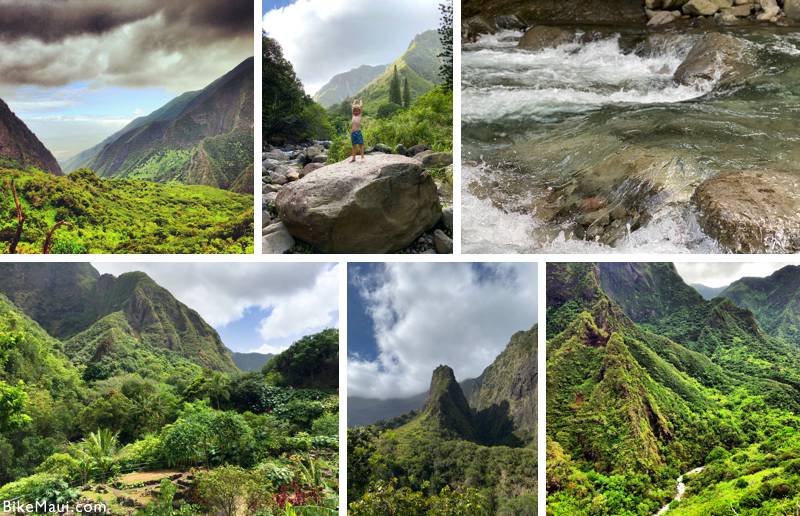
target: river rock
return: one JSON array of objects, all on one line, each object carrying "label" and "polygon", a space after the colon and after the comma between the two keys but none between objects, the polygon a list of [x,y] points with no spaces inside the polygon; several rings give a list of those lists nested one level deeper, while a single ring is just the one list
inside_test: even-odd
[{"label": "river rock", "polygon": [[443,226],[453,232],[453,206],[448,206],[442,210],[442,222]]},{"label": "river rock", "polygon": [[262,239],[262,254],[283,254],[295,245],[295,241],[282,222],[278,222],[269,226],[264,229]]},{"label": "river rock", "polygon": [[328,161],[328,156],[324,154],[322,154],[315,156],[311,161],[311,163],[317,163],[324,164]]},{"label": "river rock", "polygon": [[712,80],[720,73],[720,82],[727,82],[746,75],[752,71],[753,67],[747,62],[748,56],[746,43],[736,37],[715,32],[705,34],[692,48],[687,56],[675,72],[673,78],[676,82],[686,85],[691,84],[698,80]]},{"label": "river rock", "polygon": [[399,250],[408,246],[424,232],[434,226],[441,219],[441,209],[434,181],[421,167],[417,160],[395,155],[379,155],[371,155],[367,160],[350,163],[346,160],[329,166],[283,188],[277,197],[277,207],[280,218],[295,238],[310,243],[326,253],[385,253]]},{"label": "river rock", "polygon": [[704,182],[695,192],[692,199],[697,208],[700,225],[708,235],[714,238],[724,247],[733,252],[742,253],[762,253],[769,252],[792,253],[800,252],[800,177],[787,173],[768,171],[746,171],[721,174]]},{"label": "river rock", "polygon": [[304,177],[314,171],[324,167],[325,165],[322,163],[310,163],[306,165],[305,166],[300,173],[300,177]]},{"label": "river rock", "polygon": [[667,24],[671,23],[682,16],[679,11],[655,11],[646,25],[651,26],[658,26]]},{"label": "river rock", "polygon": [[519,41],[518,48],[530,51],[539,51],[548,48],[554,48],[572,41],[574,36],[572,32],[556,27],[552,27],[540,25],[528,30]]},{"label": "river rock", "polygon": [[445,233],[440,229],[434,230],[434,243],[437,254],[453,254],[453,242],[451,238]]},{"label": "river rock", "polygon": [[299,180],[301,176],[300,175],[299,171],[295,170],[293,170],[286,175],[287,180],[290,181],[295,181]]},{"label": "river rock", "polygon": [[762,9],[762,13],[757,16],[757,19],[761,21],[771,21],[780,15],[781,10],[776,1],[777,0],[759,0]]},{"label": "river rock", "polygon": [[262,163],[262,172],[266,172],[274,170],[281,163],[277,160],[271,159],[265,159]]},{"label": "river rock", "polygon": [[720,8],[718,4],[711,0],[691,0],[685,4],[682,9],[685,14],[704,16],[709,16],[715,14]]},{"label": "river rock", "polygon": [[500,15],[495,18],[495,24],[498,29],[507,30],[523,30],[528,26],[523,22],[515,15]]},{"label": "river rock", "polygon": [[314,145],[306,148],[305,153],[306,158],[310,161],[316,157],[324,153],[324,148],[320,145]]},{"label": "river rock", "polygon": [[788,19],[796,21],[800,21],[800,0],[784,0],[784,13]]},{"label": "river rock", "polygon": [[496,28],[493,23],[490,22],[482,16],[478,15],[465,20],[462,26],[462,40],[466,42],[474,42],[482,35],[496,33]]},{"label": "river rock", "polygon": [[274,204],[277,199],[277,191],[268,191],[266,192],[262,192],[263,198],[262,196],[263,205],[265,205]]},{"label": "river rock", "polygon": [[387,154],[391,154],[392,153],[392,149],[388,146],[384,144],[380,143],[378,143],[373,147],[373,151],[376,152]]},{"label": "river rock", "polygon": [[274,149],[265,153],[264,154],[264,159],[279,161],[288,161],[289,158],[287,154],[278,149]]},{"label": "river rock", "polygon": [[394,150],[394,153],[400,155],[406,155],[408,150],[403,144],[397,144]]},{"label": "river rock", "polygon": [[269,172],[269,176],[272,183],[277,185],[281,185],[285,184],[290,181],[287,176],[295,170],[290,167],[284,166],[280,166],[275,169]]}]

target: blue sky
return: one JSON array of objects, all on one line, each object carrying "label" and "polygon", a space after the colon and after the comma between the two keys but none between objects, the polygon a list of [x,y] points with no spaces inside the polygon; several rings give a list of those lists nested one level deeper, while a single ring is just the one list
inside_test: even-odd
[{"label": "blue sky", "polygon": [[226,346],[234,351],[245,352],[278,353],[302,337],[339,324],[338,290],[339,286],[338,264],[326,263],[120,263],[97,262],[92,264],[101,272],[117,276],[130,271],[143,271],[182,302],[199,313],[205,321],[217,330]]},{"label": "blue sky", "polygon": [[334,76],[362,65],[388,65],[402,55],[417,34],[437,28],[439,21],[438,1],[432,0],[333,0],[267,0],[263,7],[263,27],[267,34],[279,42],[287,59],[292,63],[298,76],[303,83],[307,93],[313,94]]},{"label": "blue sky", "polygon": [[182,93],[202,89],[253,54],[252,3],[246,0],[208,0],[200,2],[68,2],[32,2],[27,0],[2,0],[0,4],[0,19],[14,19],[15,23],[6,28],[0,42],[0,96],[61,162],[98,143],[137,117],[149,114]]},{"label": "blue sky", "polygon": [[537,273],[535,264],[405,263],[348,264],[348,395],[376,398],[404,397],[420,393],[427,389],[433,369],[442,363],[451,366],[459,380],[477,377],[505,347],[513,333],[531,328],[537,321]]}]

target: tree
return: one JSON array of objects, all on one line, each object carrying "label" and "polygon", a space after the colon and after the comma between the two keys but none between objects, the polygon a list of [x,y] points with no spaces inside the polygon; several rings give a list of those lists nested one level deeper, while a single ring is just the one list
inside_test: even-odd
[{"label": "tree", "polygon": [[24,389],[24,384],[21,380],[16,387],[8,384],[0,379],[0,432],[19,429],[31,421],[31,417],[24,412],[28,401],[28,396]]},{"label": "tree", "polygon": [[400,79],[398,73],[397,67],[395,64],[393,71],[392,77],[390,83],[389,98],[389,102],[399,105],[403,104],[401,89],[401,84]]},{"label": "tree", "polygon": [[102,480],[106,480],[113,474],[116,464],[114,457],[119,447],[118,434],[113,432],[107,428],[102,428],[89,434],[80,444],[76,450],[79,459],[90,465],[92,470],[99,475]]},{"label": "tree", "polygon": [[440,77],[444,86],[448,89],[452,90],[453,84],[453,5],[452,0],[448,0],[439,5],[439,9],[441,14],[440,23],[438,30],[442,46],[442,50],[439,55],[441,60],[440,71]]},{"label": "tree", "polygon": [[403,97],[402,99],[403,103],[403,107],[408,108],[411,103],[411,98],[409,85],[407,77],[404,77],[403,82]]},{"label": "tree", "polygon": [[287,350],[274,357],[270,361],[263,369],[264,374],[277,373],[280,384],[297,388],[310,387],[334,389],[338,387],[338,344],[339,334],[337,329],[328,329],[314,335],[306,336],[295,343]]}]

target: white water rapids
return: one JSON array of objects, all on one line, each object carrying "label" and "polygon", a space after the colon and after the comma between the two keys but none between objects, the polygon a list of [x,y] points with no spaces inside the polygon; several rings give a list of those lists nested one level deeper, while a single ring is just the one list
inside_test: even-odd
[{"label": "white water rapids", "polygon": [[[685,477],[699,473],[703,471],[706,467],[697,467],[685,473],[679,477],[676,482],[676,494],[674,498],[675,501],[679,501],[682,500],[685,494],[686,488],[684,481]],[[657,512],[655,516],[661,516],[667,513],[670,509],[670,504],[666,504]]]}]

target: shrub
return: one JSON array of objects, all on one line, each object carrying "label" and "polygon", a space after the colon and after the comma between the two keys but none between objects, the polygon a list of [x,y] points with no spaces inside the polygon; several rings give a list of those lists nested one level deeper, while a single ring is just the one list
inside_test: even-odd
[{"label": "shrub", "polygon": [[377,117],[383,119],[388,118],[392,116],[399,111],[402,110],[402,106],[392,102],[388,102],[380,106],[377,111]]},{"label": "shrub", "polygon": [[77,481],[81,480],[81,470],[79,461],[70,455],[63,453],[55,453],[49,457],[36,468],[36,473],[47,473],[61,477],[71,482]]},{"label": "shrub", "polygon": [[339,415],[332,413],[325,413],[315,420],[313,422],[311,426],[311,435],[333,436],[337,436],[339,428]]},{"label": "shrub", "polygon": [[324,407],[322,403],[317,401],[308,401],[296,399],[289,402],[285,408],[285,415],[295,428],[302,430],[306,430],[311,429],[312,423],[324,413]]},{"label": "shrub", "polygon": [[79,494],[77,490],[70,488],[62,476],[46,473],[38,473],[12,482],[0,488],[0,500],[9,500],[17,498],[26,503],[35,503],[40,502],[61,504],[70,502],[78,498]]},{"label": "shrub", "polygon": [[246,514],[254,514],[270,505],[271,498],[262,485],[256,482],[252,474],[237,466],[223,466],[214,470],[198,475],[197,486],[199,496],[203,501],[210,513],[222,516],[235,516],[240,513],[240,507],[247,507]]},{"label": "shrub", "polygon": [[749,484],[746,479],[741,478],[736,481],[735,486],[735,487],[739,489],[743,489],[748,488]]}]

